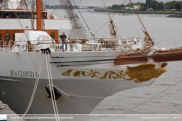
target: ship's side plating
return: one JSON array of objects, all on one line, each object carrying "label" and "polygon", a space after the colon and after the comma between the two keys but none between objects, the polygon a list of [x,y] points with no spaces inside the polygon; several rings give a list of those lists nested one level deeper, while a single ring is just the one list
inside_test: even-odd
[{"label": "ship's side plating", "polygon": [[[125,70],[125,66],[114,66],[113,61],[107,62],[102,62],[99,64],[95,62],[89,62],[79,63],[78,61],[94,60],[105,59],[113,59],[117,57],[121,52],[86,52],[80,53],[58,52],[54,52],[49,55],[51,62],[65,62],[72,61],[72,63],[63,63],[67,66],[58,67],[59,63],[52,63],[51,66],[52,74],[54,85],[61,96],[57,101],[58,109],[60,114],[89,114],[97,104],[101,102],[105,98],[111,95],[116,92],[132,88],[144,86],[151,84],[152,80],[146,82],[138,83],[133,81],[129,81],[122,79],[102,79],[87,77],[79,76],[81,77],[72,77],[74,76],[67,77],[60,75],[64,72],[70,69],[73,69],[87,71],[93,70],[94,71],[98,71],[102,74],[107,71],[111,71]],[[4,52],[0,52],[0,75],[0,99],[5,103],[9,105],[12,110],[19,114],[23,114],[27,107],[31,97],[34,85],[40,58],[41,54],[40,52]],[[28,113],[31,114],[53,114],[52,102],[50,98],[47,98],[48,94],[44,87],[49,85],[48,81],[47,70],[47,65],[45,60],[45,56],[43,53],[43,64],[41,70],[39,83],[34,101]],[[53,57],[65,57],[63,58],[51,58]]]}]

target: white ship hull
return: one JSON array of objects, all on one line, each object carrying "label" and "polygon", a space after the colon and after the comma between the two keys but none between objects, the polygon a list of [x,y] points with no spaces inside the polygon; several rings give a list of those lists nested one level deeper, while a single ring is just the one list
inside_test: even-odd
[{"label": "white ship hull", "polygon": [[[54,84],[58,91],[62,95],[57,101],[58,110],[59,114],[88,114],[104,99],[114,93],[124,90],[139,87],[150,85],[155,79],[149,81],[138,83],[134,81],[130,81],[122,79],[103,79],[87,77],[79,76],[81,77],[72,77],[74,76],[67,77],[60,75],[64,72],[70,69],[72,69],[88,71],[92,70],[101,72],[102,74],[107,71],[111,71],[125,70],[125,66],[114,66],[113,61],[108,61],[111,63],[105,62],[99,62],[103,64],[98,64],[98,62],[85,62],[81,63],[77,62],[68,63],[64,63],[65,67],[57,67],[57,65],[62,65],[58,63],[57,64],[53,63],[51,64],[52,76]],[[0,100],[9,105],[12,110],[19,114],[24,114],[25,111],[29,103],[32,93],[35,81],[38,66],[41,53],[27,52],[18,53],[10,52],[0,52],[0,75]],[[48,94],[44,88],[49,85],[48,81],[46,61],[45,60],[45,55],[44,55],[43,63],[40,75],[40,79],[36,94],[32,105],[28,113],[31,114],[54,114],[51,99],[47,98]],[[67,61],[83,61],[90,60],[111,59],[115,59],[122,52],[92,52],[74,53],[62,52],[64,53],[55,52],[50,54],[50,62]],[[65,57],[63,58],[57,58],[55,59],[51,57]],[[66,95],[64,95],[64,94],[73,95],[69,97]]]}]

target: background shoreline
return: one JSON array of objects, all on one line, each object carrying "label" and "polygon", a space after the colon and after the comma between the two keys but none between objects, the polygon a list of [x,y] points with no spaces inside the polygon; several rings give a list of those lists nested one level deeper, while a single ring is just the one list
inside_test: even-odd
[{"label": "background shoreline", "polygon": [[[137,11],[138,14],[176,14],[177,11],[171,11],[168,10],[164,11]],[[134,13],[130,10],[109,10],[109,12],[120,13]],[[95,12],[106,12],[105,9],[94,9]]]}]

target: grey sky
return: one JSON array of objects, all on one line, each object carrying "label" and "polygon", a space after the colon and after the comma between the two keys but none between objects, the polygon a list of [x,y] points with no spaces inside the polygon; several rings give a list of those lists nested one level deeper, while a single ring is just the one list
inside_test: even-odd
[{"label": "grey sky", "polygon": [[[86,6],[100,6],[101,5],[101,1],[99,0],[81,0],[82,5],[81,3],[81,5]],[[105,1],[108,7],[109,6],[113,4],[120,4],[124,2],[124,0],[105,0]],[[52,5],[57,5],[55,4],[59,5],[60,4],[59,1],[61,0],[43,0],[45,4],[46,3]],[[132,2],[144,2],[147,0],[132,0]],[[172,0],[157,0],[159,1],[163,1],[164,3],[170,1],[174,1]],[[73,0],[77,3],[75,4],[79,4],[80,0]],[[182,1],[182,0],[174,0],[177,1]],[[129,0],[126,1],[129,2]]]}]

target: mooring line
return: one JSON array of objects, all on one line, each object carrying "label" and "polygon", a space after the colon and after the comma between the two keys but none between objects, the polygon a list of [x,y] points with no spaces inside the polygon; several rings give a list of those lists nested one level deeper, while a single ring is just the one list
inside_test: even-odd
[{"label": "mooring line", "polygon": [[[63,91],[57,87],[53,85],[56,89],[63,93],[65,96],[70,97],[75,97],[88,98],[107,98],[105,97],[101,97],[89,96],[85,96],[73,95],[68,94]],[[49,86],[50,86],[50,85],[49,84]]]},{"label": "mooring line", "polygon": [[24,117],[28,112],[33,102],[35,96],[35,92],[36,93],[39,81],[40,75],[42,64],[43,58],[42,60],[43,56],[41,52],[39,63],[38,70],[38,75],[37,75],[34,87],[30,101],[28,106],[23,116],[21,117]]}]

